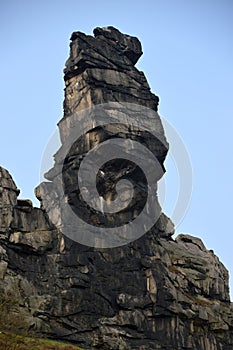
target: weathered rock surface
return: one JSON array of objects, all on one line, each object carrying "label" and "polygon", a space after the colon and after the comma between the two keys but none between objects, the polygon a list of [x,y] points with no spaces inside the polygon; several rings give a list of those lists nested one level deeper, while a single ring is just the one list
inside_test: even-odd
[{"label": "weathered rock surface", "polygon": [[9,228],[12,221],[13,215],[13,209],[17,204],[17,196],[19,193],[19,191],[16,186],[8,171],[0,166],[0,232],[2,233],[7,232]]},{"label": "weathered rock surface", "polygon": [[[208,251],[200,239],[187,235],[180,235],[173,240],[174,228],[171,220],[162,213],[154,226],[142,237],[124,246],[104,249],[91,248],[75,242],[65,236],[58,228],[62,221],[56,192],[59,185],[58,177],[61,166],[65,141],[69,135],[71,123],[77,124],[77,112],[101,103],[114,102],[131,102],[149,108],[156,113],[142,123],[154,123],[161,142],[149,138],[138,129],[128,130],[121,125],[118,137],[139,140],[147,147],[152,149],[164,171],[163,164],[168,148],[161,122],[157,113],[158,97],[152,94],[144,75],[134,67],[142,52],[138,39],[121,33],[113,27],[94,29],[94,37],[78,32],[73,33],[71,39],[71,54],[66,64],[65,77],[66,85],[64,107],[64,117],[59,123],[62,146],[55,157],[55,165],[47,174],[48,182],[41,185],[36,189],[36,194],[42,204],[42,209],[33,208],[30,201],[17,200],[18,191],[8,171],[0,167],[0,290],[2,294],[14,296],[14,307],[11,311],[12,317],[20,313],[29,330],[48,336],[77,343],[85,349],[130,349],[134,350],[171,349],[229,350],[233,349],[233,305],[229,300],[228,271],[210,249]],[[99,128],[95,128],[88,133],[88,144],[82,137],[67,159],[67,164],[77,166],[85,155],[92,147],[116,134],[116,130],[109,127]],[[124,173],[125,169],[137,180],[138,169],[131,165],[123,166],[112,162],[107,171],[112,175],[117,171]],[[100,180],[100,190],[115,194],[111,185],[105,186]],[[143,204],[144,183],[137,194],[140,199],[138,211]],[[66,192],[77,194],[72,187],[74,183],[72,175]],[[100,218],[89,215],[86,219],[101,225]],[[129,212],[124,212],[123,219],[132,212],[137,204],[132,202]],[[110,225],[111,217],[107,217],[106,222]],[[52,222],[44,211],[45,206]],[[67,166],[65,173],[70,179]]]},{"label": "weathered rock surface", "polygon": [[143,73],[137,70],[134,65],[142,54],[141,45],[138,39],[121,33],[116,29],[112,27],[106,28],[96,28],[94,31],[95,37],[90,36],[80,32],[74,32],[71,37],[70,56],[66,63],[65,74],[65,82],[66,84],[64,106],[64,113],[65,117],[73,113],[78,109],[88,108],[93,104],[118,101],[136,103],[157,110],[159,98],[150,92],[150,88]]}]

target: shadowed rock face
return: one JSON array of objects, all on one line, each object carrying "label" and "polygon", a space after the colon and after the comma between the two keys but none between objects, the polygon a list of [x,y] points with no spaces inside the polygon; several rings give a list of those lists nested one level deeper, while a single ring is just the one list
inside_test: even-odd
[{"label": "shadowed rock face", "polygon": [[[63,340],[75,342],[85,349],[131,349],[135,350],[170,349],[230,350],[233,346],[233,307],[229,299],[228,272],[213,251],[207,250],[200,239],[187,235],[180,235],[173,240],[174,228],[172,222],[162,212],[156,224],[142,237],[122,247],[102,249],[88,247],[68,239],[53,223],[62,219],[56,193],[59,183],[59,175],[65,143],[71,131],[70,125],[79,123],[78,112],[102,103],[115,102],[120,103],[124,102],[137,104],[151,109],[154,113],[151,118],[143,120],[143,125],[154,124],[159,136],[156,141],[137,129],[126,129],[124,124],[118,133],[118,137],[138,140],[152,151],[157,158],[162,170],[168,147],[161,122],[157,113],[158,97],[151,93],[144,74],[133,67],[142,53],[139,39],[121,33],[113,27],[94,29],[94,37],[78,32],[72,33],[70,56],[65,67],[65,84],[64,117],[59,123],[62,145],[55,157],[54,167],[45,175],[49,182],[42,183],[36,190],[36,195],[41,201],[41,209],[33,208],[29,200],[17,200],[19,191],[7,170],[0,168],[0,287],[1,295],[14,295],[14,307],[11,311],[13,320],[16,313],[20,313],[23,322],[31,332]],[[109,125],[104,128],[95,128],[79,140],[67,158],[67,169],[78,163],[93,146],[111,138],[117,131]],[[126,168],[136,181],[140,177],[136,166],[114,163],[108,164],[108,174],[112,175],[120,170],[123,174]],[[102,192],[114,197],[114,186],[98,177],[97,181]],[[142,184],[138,192],[139,204],[132,202],[128,214],[134,211],[136,205],[143,205],[146,184]],[[73,193],[73,178],[65,167],[68,195]],[[99,218],[90,215],[87,219],[100,226]],[[21,329],[18,323],[15,328]]]}]

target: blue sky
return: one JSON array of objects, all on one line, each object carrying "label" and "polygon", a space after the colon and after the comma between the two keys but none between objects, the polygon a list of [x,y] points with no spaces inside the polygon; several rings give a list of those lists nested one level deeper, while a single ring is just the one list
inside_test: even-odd
[{"label": "blue sky", "polygon": [[[233,31],[233,2],[229,0],[184,1],[180,0],[108,1],[54,0],[50,1],[14,0],[2,0],[0,6],[0,30],[2,53],[0,58],[1,90],[1,119],[0,164],[10,171],[20,189],[22,198],[31,198],[37,206],[33,191],[40,180],[40,165],[43,152],[63,112],[62,108],[64,84],[62,71],[69,52],[69,37],[72,32],[77,30],[91,34],[94,27],[112,25],[124,32],[138,37],[142,42],[144,54],[136,66],[145,73],[153,92],[159,95],[160,99],[159,111],[176,129],[187,149],[191,160],[193,171],[193,191],[190,206],[183,220],[177,228],[177,232],[188,233],[202,238],[208,249],[213,249],[233,276],[233,230],[231,220],[233,216],[232,152],[233,148],[233,47],[232,43]],[[177,171],[171,156],[167,161],[165,212],[171,217],[177,192]],[[233,292],[233,278],[231,278],[231,289]]]}]

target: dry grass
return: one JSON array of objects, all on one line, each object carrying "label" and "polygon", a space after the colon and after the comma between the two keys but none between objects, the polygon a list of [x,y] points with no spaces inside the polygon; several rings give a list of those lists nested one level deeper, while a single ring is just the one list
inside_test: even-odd
[{"label": "dry grass", "polygon": [[180,270],[176,267],[173,265],[169,266],[168,265],[168,269],[169,271],[174,273],[178,273],[182,274]]},{"label": "dry grass", "polygon": [[214,301],[208,300],[208,299],[195,296],[188,293],[184,293],[185,295],[186,296],[193,302],[198,305],[205,306],[209,306],[214,303],[212,302]]}]

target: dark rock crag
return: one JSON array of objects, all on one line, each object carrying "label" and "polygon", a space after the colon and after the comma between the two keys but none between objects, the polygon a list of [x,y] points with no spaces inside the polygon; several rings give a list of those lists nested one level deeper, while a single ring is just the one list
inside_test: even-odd
[{"label": "dark rock crag", "polygon": [[[85,349],[129,349],[136,350],[171,349],[229,350],[233,349],[233,305],[229,300],[228,272],[213,251],[207,249],[199,238],[181,234],[173,240],[174,228],[172,222],[162,213],[154,226],[142,237],[126,245],[114,248],[98,249],[79,244],[68,238],[48,219],[58,214],[56,199],[51,204],[49,218],[44,208],[44,202],[49,188],[56,185],[60,158],[59,151],[55,157],[55,166],[45,175],[49,182],[40,185],[36,190],[36,195],[41,201],[41,209],[33,207],[31,201],[17,199],[19,191],[8,171],[0,167],[0,287],[1,295],[12,294],[17,305],[8,312],[14,317],[16,313],[20,314],[29,331],[49,337],[76,343]],[[157,111],[159,98],[151,92],[144,74],[135,68],[135,64],[142,54],[141,44],[138,39],[121,33],[113,27],[94,29],[94,37],[78,32],[72,33],[70,55],[65,68],[65,83],[64,118],[58,123],[63,144],[69,132],[69,126],[75,113],[91,106],[111,102],[124,102],[135,103],[153,110],[156,116],[155,122],[163,142],[156,144],[144,138],[143,142],[155,149],[155,153],[162,167],[168,147]],[[111,130],[107,127],[90,132],[88,136],[89,140],[96,140],[96,135],[102,140],[108,139],[115,130]],[[80,143],[78,158],[89,151],[91,143]],[[131,138],[141,137],[137,130],[131,130]],[[120,137],[128,137],[129,130],[125,130]],[[72,162],[73,153],[67,163]],[[132,174],[136,169],[129,169]],[[94,220],[91,216],[87,220]]]}]

